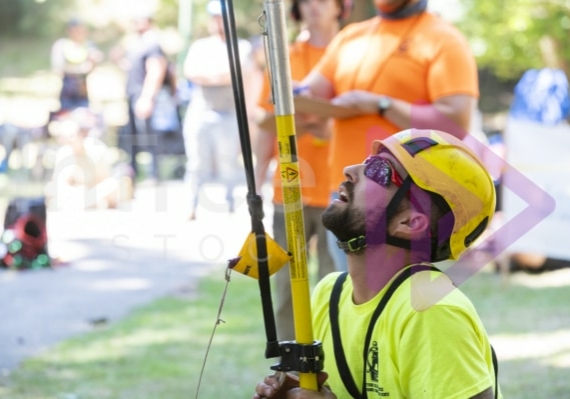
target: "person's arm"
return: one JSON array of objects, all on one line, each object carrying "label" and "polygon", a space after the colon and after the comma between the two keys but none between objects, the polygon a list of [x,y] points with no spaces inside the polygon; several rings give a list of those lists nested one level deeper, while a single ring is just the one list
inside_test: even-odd
[{"label": "person's arm", "polygon": [[443,97],[436,100],[431,104],[423,105],[413,105],[400,100],[395,100],[393,106],[385,112],[385,117],[389,120],[403,129],[411,128],[428,129],[436,126],[440,129],[452,134],[461,139],[468,135],[471,122],[471,117],[473,112],[477,106],[477,98],[462,94]]},{"label": "person's arm", "polygon": [[195,84],[202,86],[226,86],[231,84],[231,76],[229,72],[226,73],[198,75],[200,74],[188,74],[186,75],[188,79]]},{"label": "person's arm", "polygon": [[318,117],[312,115],[295,112],[295,121],[296,131],[297,137],[301,137],[306,134],[310,134],[315,137],[322,140],[329,140],[331,135],[331,120],[329,119]]},{"label": "person's arm", "polygon": [[317,71],[313,70],[302,81],[299,86],[304,88],[303,94],[311,97],[315,97],[325,99],[332,99],[335,93],[334,91],[334,87],[331,81]]},{"label": "person's arm", "polygon": [[99,64],[103,61],[105,57],[102,51],[101,51],[95,46],[91,44],[88,48],[88,57],[87,61],[83,67],[85,68],[85,73],[89,73]]},{"label": "person's arm", "polygon": [[260,129],[258,133],[254,147],[254,152],[256,160],[254,171],[257,192],[260,193],[262,186],[265,181],[265,179],[269,165],[274,156],[274,153],[276,137],[274,133],[261,129]]},{"label": "person's arm", "polygon": [[[299,137],[307,133],[309,133],[316,137],[325,140],[329,140],[331,133],[331,127],[330,120],[312,115],[295,111],[295,120],[296,132]],[[313,71],[301,82],[294,82],[294,87],[299,88],[302,96],[315,97],[326,99],[332,98],[334,92],[333,87],[331,82],[318,72]]]},{"label": "person's arm", "polygon": [[239,47],[241,62],[241,68],[243,79],[243,84],[246,107],[247,114],[250,121],[255,121],[260,114],[260,110],[258,106],[258,101],[263,83],[264,75],[255,61],[253,50],[249,42],[246,42]]},{"label": "person's arm", "polygon": [[62,39],[58,39],[52,46],[50,56],[50,61],[52,70],[58,73],[63,74],[65,66],[65,60],[62,47],[63,45]]},{"label": "person's arm", "polygon": [[[462,139],[468,134],[471,121],[472,112],[476,109],[477,99],[469,95],[458,94],[441,97],[430,104],[420,105],[413,104],[396,98],[390,98],[392,104],[385,112],[383,116],[403,130],[410,128],[428,129],[437,126],[439,130],[444,130]],[[382,95],[359,90],[353,90],[340,95],[331,100],[334,104],[354,109],[354,116],[363,115],[378,115],[378,103]]]},{"label": "person's arm", "polygon": [[170,87],[170,93],[173,97],[177,95],[178,79],[175,69],[174,65],[173,65],[167,61],[167,65],[165,73],[167,77],[166,81],[167,81]]},{"label": "person's arm", "polygon": [[145,63],[146,73],[141,94],[135,105],[135,112],[138,118],[142,119],[146,119],[151,116],[154,106],[154,98],[162,86],[165,77],[167,65],[167,60],[163,57],[154,56],[147,58]]}]

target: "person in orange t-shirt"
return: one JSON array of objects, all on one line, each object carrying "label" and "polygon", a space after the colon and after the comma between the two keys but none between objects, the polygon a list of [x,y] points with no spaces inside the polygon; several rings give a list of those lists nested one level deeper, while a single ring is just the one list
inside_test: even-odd
[{"label": "person in orange t-shirt", "polygon": [[[329,253],[326,241],[327,233],[321,222],[321,214],[329,204],[328,165],[330,128],[329,124],[315,118],[296,115],[297,147],[301,178],[301,189],[304,207],[303,211],[306,239],[317,236],[318,279],[335,270],[334,263]],[[290,56],[291,74],[293,81],[299,82],[309,73],[323,55],[327,45],[338,31],[343,11],[343,0],[294,0],[292,4],[291,15],[295,22],[301,23],[302,31],[298,38],[290,47]],[[281,341],[295,339],[291,288],[289,274],[289,267],[284,267],[274,277],[277,296],[276,317],[278,337]],[[256,166],[256,181],[259,189],[265,180],[270,162],[278,156],[276,133],[267,128],[260,131],[255,144]],[[277,167],[273,179],[273,202],[274,206],[273,227],[274,238],[280,246],[287,249],[287,244],[281,180]],[[259,105],[270,114],[274,111],[271,101],[269,80],[266,76],[260,98]]]},{"label": "person in orange t-shirt", "polygon": [[[426,11],[428,0],[373,0],[379,15],[368,20],[347,25],[332,41],[318,64],[302,82],[310,96],[329,99],[335,104],[351,108],[354,115],[345,119],[334,119],[331,141],[329,185],[334,200],[338,188],[343,179],[343,165],[362,162],[373,140],[382,139],[396,132],[410,127],[436,129],[446,131],[461,139],[466,136],[479,95],[476,63],[466,40],[454,26],[435,15]],[[329,246],[338,270],[346,269],[346,255],[336,247],[336,239],[329,234]]]}]

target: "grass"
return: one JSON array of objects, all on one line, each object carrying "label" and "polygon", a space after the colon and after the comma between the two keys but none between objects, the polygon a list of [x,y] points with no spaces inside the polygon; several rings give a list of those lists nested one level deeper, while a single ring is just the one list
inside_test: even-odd
[{"label": "grass", "polygon": [[[24,362],[21,366],[0,381],[0,398],[21,399],[118,399],[191,398],[195,396],[198,378],[209,338],[216,319],[217,310],[224,287],[223,270],[218,271],[202,280],[195,296],[191,299],[172,297],[161,299],[134,312],[124,320],[62,343],[42,355]],[[504,286],[498,274],[483,272],[469,280],[462,288],[474,302],[488,330],[500,360],[500,382],[504,398],[527,399],[540,397],[563,398],[570,392],[570,382],[567,377],[570,366],[570,315],[567,311],[570,300],[570,274],[566,271],[540,276],[515,275],[508,286]],[[199,398],[246,398],[251,396],[256,382],[269,371],[271,361],[263,358],[265,338],[256,281],[233,274],[221,318],[226,322],[219,325],[209,354]],[[535,286],[551,278],[558,286]]]},{"label": "grass", "polygon": [[473,301],[486,326],[500,361],[499,376],[502,391],[505,398],[566,398],[570,389],[570,382],[567,377],[570,370],[570,312],[568,312],[570,300],[570,270],[563,270],[540,275],[529,275],[522,273],[513,273],[506,287],[497,275],[483,272],[471,279],[461,288]]},{"label": "grass", "polygon": [[[165,397],[172,399],[194,397],[200,372],[208,341],[216,320],[217,310],[224,286],[223,271],[203,280],[194,300],[173,297],[161,299],[136,311],[123,321],[62,343],[43,355],[25,362],[20,368],[11,374],[0,388],[0,397],[14,399],[51,398],[58,399],[68,397],[81,399],[128,398],[146,399]],[[201,389],[200,398],[229,397],[246,397],[251,395],[256,381],[267,372],[269,361],[263,358],[264,334],[257,285],[252,279],[233,274],[222,318],[225,322],[219,325],[210,351]]]}]

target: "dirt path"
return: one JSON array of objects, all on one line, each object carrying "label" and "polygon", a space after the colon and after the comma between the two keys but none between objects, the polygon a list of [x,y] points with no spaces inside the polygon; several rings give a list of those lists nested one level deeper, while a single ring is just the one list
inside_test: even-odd
[{"label": "dirt path", "polygon": [[[238,254],[251,226],[245,200],[238,201],[235,214],[228,214],[224,200],[224,190],[216,185],[208,186],[203,194],[197,221],[189,222],[186,218],[188,209],[184,204],[184,185],[180,182],[167,182],[157,187],[139,187],[132,205],[122,210],[75,212],[52,212],[48,213],[49,245],[51,254],[68,263],[53,270],[22,272],[0,271],[0,312],[2,319],[0,326],[0,372],[15,367],[25,358],[39,353],[66,338],[93,330],[94,324],[112,322],[124,316],[135,307],[180,290],[191,292],[198,278],[211,270],[214,265],[223,265]],[[245,198],[245,187],[238,190],[236,198]],[[266,215],[265,220],[268,224],[272,217]],[[269,206],[265,215],[272,214]]]}]

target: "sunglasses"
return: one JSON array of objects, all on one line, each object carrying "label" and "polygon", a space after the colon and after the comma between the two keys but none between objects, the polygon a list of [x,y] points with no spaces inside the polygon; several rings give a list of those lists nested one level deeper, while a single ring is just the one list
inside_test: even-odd
[{"label": "sunglasses", "polygon": [[385,158],[383,158],[378,155],[371,155],[363,161],[365,166],[364,171],[364,175],[376,183],[384,187],[389,187],[390,183],[394,184],[398,187],[402,186],[403,180],[396,170],[392,162]]}]

